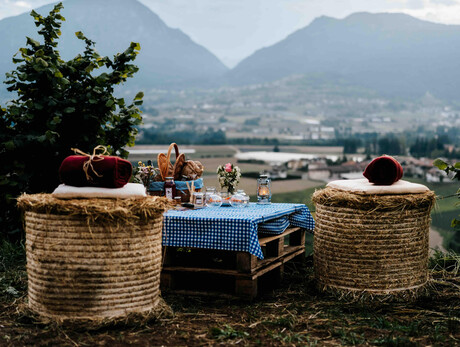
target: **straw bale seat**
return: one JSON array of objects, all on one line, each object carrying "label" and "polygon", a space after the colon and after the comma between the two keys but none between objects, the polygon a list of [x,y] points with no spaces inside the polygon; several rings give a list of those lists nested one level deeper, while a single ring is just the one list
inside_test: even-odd
[{"label": "straw bale seat", "polygon": [[28,284],[28,303],[31,310],[39,315],[60,321],[75,320],[88,320],[92,321],[125,318],[130,314],[148,316],[160,306],[161,237],[163,213],[168,206],[163,198],[153,197],[122,199],[76,199],[64,200],[56,198],[50,194],[22,195],[18,200],[18,204],[25,212],[26,245]]},{"label": "straw bale seat", "polygon": [[402,297],[407,298],[416,296],[428,281],[428,243],[430,219],[430,212],[435,202],[435,194],[423,185],[400,181],[390,186],[376,186],[363,179],[358,180],[334,181],[328,184],[326,188],[315,192],[312,199],[316,206],[316,221],[314,233],[314,255],[315,277],[321,290],[329,290],[344,296],[350,295],[360,297],[364,296],[373,297],[386,295],[390,298]]}]

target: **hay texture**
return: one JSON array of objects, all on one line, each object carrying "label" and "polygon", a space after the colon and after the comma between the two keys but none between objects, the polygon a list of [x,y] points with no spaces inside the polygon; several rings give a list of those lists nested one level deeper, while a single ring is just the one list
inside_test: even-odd
[{"label": "hay texture", "polygon": [[320,289],[360,296],[367,293],[371,298],[376,296],[413,297],[428,282],[428,243],[430,219],[430,213],[435,201],[435,194],[431,191],[415,194],[381,195],[370,195],[339,190],[328,187],[314,193],[313,201],[316,205],[316,219],[314,235],[314,256],[315,276]]},{"label": "hay texture", "polygon": [[28,283],[28,300],[30,309],[40,315],[60,321],[73,320],[100,320],[115,319],[134,314],[143,314],[148,315],[155,311],[160,302],[161,240],[163,213],[169,206],[164,198],[148,197],[137,199],[87,199],[61,200],[47,194],[22,195],[18,200],[18,204],[25,212],[26,247]]}]

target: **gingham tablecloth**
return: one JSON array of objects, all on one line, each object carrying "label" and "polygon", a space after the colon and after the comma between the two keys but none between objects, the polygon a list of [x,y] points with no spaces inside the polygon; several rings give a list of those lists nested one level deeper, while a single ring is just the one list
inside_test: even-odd
[{"label": "gingham tablecloth", "polygon": [[258,232],[280,234],[290,225],[301,227],[312,231],[314,227],[314,221],[308,208],[302,204],[287,204],[275,203],[268,205],[259,205],[252,202],[248,207],[242,208],[230,207],[207,207],[202,209],[182,211],[172,210],[168,211],[164,214],[163,241],[164,246],[201,248],[248,252],[263,260],[263,255],[258,239]]}]

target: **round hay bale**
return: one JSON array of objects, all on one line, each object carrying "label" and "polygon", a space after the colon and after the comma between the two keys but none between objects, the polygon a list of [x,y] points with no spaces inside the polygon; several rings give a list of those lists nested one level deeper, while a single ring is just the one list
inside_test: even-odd
[{"label": "round hay bale", "polygon": [[358,192],[348,191],[328,187],[313,194],[313,201],[316,205],[316,220],[314,234],[314,258],[315,276],[320,289],[333,291],[343,295],[358,295],[367,294],[371,297],[385,295],[406,297],[418,292],[428,281],[428,266],[430,213],[435,201],[435,194],[427,189],[423,192],[414,194],[368,194],[362,191]]},{"label": "round hay bale", "polygon": [[28,300],[30,309],[42,316],[62,321],[69,320],[104,320],[125,317],[131,314],[148,314],[154,311],[160,301],[161,239],[163,212],[169,207],[164,198],[150,197],[139,199],[81,199],[65,200],[57,199],[48,194],[22,195],[18,200],[18,204],[25,212],[26,247],[28,284]]}]

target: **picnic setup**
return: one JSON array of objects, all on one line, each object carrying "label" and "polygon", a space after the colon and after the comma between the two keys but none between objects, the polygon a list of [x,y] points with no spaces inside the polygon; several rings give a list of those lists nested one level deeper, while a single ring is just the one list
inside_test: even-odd
[{"label": "picnic setup", "polygon": [[[325,16],[312,19],[308,4],[253,4],[253,12],[240,5],[212,3],[213,20],[207,22],[197,2],[182,2],[158,2],[154,14],[151,1],[92,1],[74,0],[30,10],[31,23],[20,12],[35,5],[28,1],[4,1],[0,15],[4,77],[0,98],[0,346],[423,346],[460,346],[460,219],[459,214],[460,148],[458,95],[444,93],[456,83],[441,83],[443,88],[436,88],[431,77],[418,86],[403,76],[410,64],[428,74],[443,63],[423,65],[406,54],[424,46],[421,38],[445,45],[442,35],[455,33],[444,24],[428,23],[401,13],[352,13],[341,19]],[[256,26],[283,32],[267,15],[283,18],[282,6],[291,17],[297,12],[312,23],[280,41],[261,49],[249,49],[239,62],[229,55],[221,62],[223,45],[233,42],[218,34],[219,25],[230,33],[243,35],[246,47]],[[179,21],[181,15],[198,21],[198,31],[188,33]],[[250,13],[248,27],[235,30],[234,23],[245,24],[238,12]],[[214,35],[220,39],[200,42],[200,34]],[[327,64],[341,67],[340,74],[324,68]],[[219,50],[204,45],[221,41]],[[224,23],[229,14],[238,19]],[[229,48],[235,55],[239,42]],[[428,59],[445,56],[425,54]]]},{"label": "picnic setup", "polygon": [[[316,211],[315,220],[306,205],[293,203],[271,203],[271,181],[265,174],[257,180],[257,201],[251,202],[248,195],[237,187],[241,173],[238,167],[230,163],[218,167],[217,174],[224,194],[220,194],[215,187],[203,187],[201,162],[187,161],[176,144],[172,143],[167,154],[159,154],[157,160],[158,168],[140,163],[133,173],[129,161],[107,155],[103,146],[97,146],[91,155],[77,150],[63,161],[59,172],[62,183],[52,194],[22,195],[17,201],[25,216],[29,308],[40,315],[60,321],[71,320],[103,320],[140,315],[152,315],[165,305],[160,291],[199,296],[236,297],[242,300],[254,300],[267,285],[275,290],[283,277],[285,263],[305,260],[305,232],[313,233],[313,251],[315,277],[319,290],[337,293],[343,296],[410,300],[421,294],[428,281],[428,234],[431,210],[435,200],[435,194],[424,186],[402,180],[402,168],[394,158],[387,156],[377,157],[367,167],[363,179],[333,181],[313,194]],[[176,161],[171,161],[172,149],[176,155]]]}]

